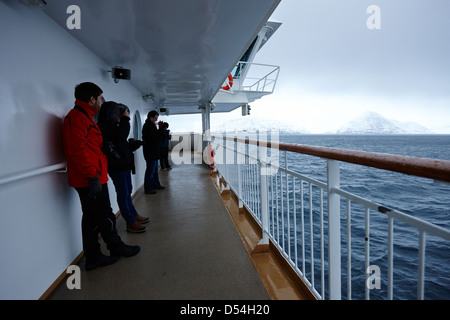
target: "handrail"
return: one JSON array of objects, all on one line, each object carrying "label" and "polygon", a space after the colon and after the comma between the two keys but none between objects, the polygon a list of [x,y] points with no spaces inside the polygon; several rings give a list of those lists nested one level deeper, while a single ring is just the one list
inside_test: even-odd
[{"label": "handrail", "polygon": [[369,201],[363,198],[341,189],[336,189],[335,192],[340,195],[348,199],[364,204],[366,207],[393,217],[400,221],[402,221],[418,229],[431,234],[442,238],[446,240],[450,241],[450,232],[444,228],[422,220],[394,209],[386,208],[377,203]]},{"label": "handrail", "polygon": [[[254,63],[239,61],[232,73],[234,80],[242,80],[242,84],[240,81],[238,83],[239,88],[245,91],[266,92],[273,92],[278,76],[280,68],[279,66],[264,64]],[[269,72],[262,75],[259,73],[254,71],[251,67],[260,68],[271,68]],[[250,75],[250,77],[248,74],[251,69]],[[248,84],[251,79],[252,83]],[[270,88],[267,91],[266,88]]]},{"label": "handrail", "polygon": [[[279,71],[279,67],[276,68],[278,69],[275,69],[270,72],[264,76],[265,77],[254,79],[258,81],[255,82],[251,85],[244,86],[244,88],[248,88],[250,89],[246,89],[251,91],[253,87],[257,86],[257,90],[256,91],[264,91],[264,88],[270,86],[271,84],[276,82],[276,78],[278,77],[275,77],[275,79],[269,79],[269,83],[267,83],[267,81],[268,77],[274,73]],[[258,90],[259,88],[259,82],[260,84],[263,80],[265,81],[263,86],[261,90]]]},{"label": "handrail", "polygon": [[[52,172],[66,172],[66,162],[62,162],[64,163],[61,163],[44,167],[27,171],[17,174],[11,175],[4,177],[0,178],[0,186],[6,184],[23,179],[28,178],[30,178],[39,175]],[[62,169],[64,169],[62,171],[58,171]]]},{"label": "handrail", "polygon": [[[238,195],[240,206],[244,204],[260,226],[262,233],[260,244],[268,244],[269,238],[317,299],[325,299],[324,276],[326,262],[328,266],[328,299],[341,299],[342,289],[341,281],[342,273],[341,260],[342,254],[347,255],[347,298],[352,299],[352,261],[351,228],[353,213],[350,204],[355,203],[363,206],[364,212],[362,216],[363,222],[364,241],[365,299],[370,299],[370,290],[374,288],[367,281],[371,279],[370,230],[370,211],[375,210],[387,216],[387,299],[393,299],[394,241],[394,221],[401,221],[414,228],[419,232],[418,258],[417,299],[424,299],[425,285],[425,267],[426,235],[430,234],[445,240],[450,241],[450,230],[377,203],[341,189],[339,162],[344,162],[448,182],[450,181],[450,161],[332,148],[264,141],[232,136],[212,135],[224,149],[215,161],[218,174],[224,178],[227,184]],[[326,159],[327,173],[325,184],[288,169],[287,151],[309,155]],[[278,156],[267,158],[263,148],[269,148],[285,151],[284,169],[278,163]],[[324,261],[324,207],[327,202],[328,260]],[[341,229],[341,198],[347,201],[347,215],[346,230]],[[314,262],[315,246],[320,239],[320,252],[319,267],[315,269]],[[341,231],[345,232],[347,239],[347,252],[341,251]],[[310,245],[308,262],[311,270],[305,270],[305,247]],[[248,148],[241,149],[237,143],[251,144],[263,149],[257,150]],[[313,205],[312,187],[318,188],[318,197]],[[304,221],[305,209],[309,205],[309,222]],[[238,165],[232,174],[227,165]],[[313,223],[313,214],[320,219],[320,224]],[[304,181],[309,187],[309,191],[303,191]],[[237,158],[229,158],[229,151],[233,152]],[[320,278],[317,287],[315,283],[316,273]],[[310,239],[305,242],[304,235],[309,233]],[[317,233],[313,232],[314,226],[321,229]],[[310,199],[304,208],[305,196]],[[300,208],[296,208],[297,201],[298,196]],[[237,142],[231,145],[225,140]],[[301,241],[296,238],[300,231]],[[310,230],[305,231],[309,223]],[[322,197],[326,194],[326,202]]]},{"label": "handrail", "polygon": [[380,153],[353,150],[349,150],[326,147],[322,147],[303,145],[284,143],[273,143],[269,141],[260,141],[244,138],[219,136],[227,140],[271,148],[272,147],[280,149],[278,150],[288,151],[315,156],[332,160],[336,160],[386,170],[433,179],[446,182],[450,182],[450,161],[446,160],[413,157]]}]

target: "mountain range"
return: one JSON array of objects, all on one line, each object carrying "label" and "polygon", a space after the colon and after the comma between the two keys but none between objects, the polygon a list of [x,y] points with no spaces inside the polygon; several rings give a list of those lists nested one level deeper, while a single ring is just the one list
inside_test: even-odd
[{"label": "mountain range", "polygon": [[390,120],[374,112],[367,112],[341,126],[335,133],[340,134],[434,134],[431,130],[413,122],[403,122],[395,120]]},{"label": "mountain range", "polygon": [[213,132],[254,132],[261,131],[259,132],[279,130],[280,133],[285,134],[309,134],[309,131],[299,126],[295,125],[289,124],[280,120],[276,120],[264,118],[246,116],[232,121],[222,122],[216,125],[210,127]]},{"label": "mountain range", "polygon": [[[427,128],[419,124],[412,122],[404,122],[388,119],[375,112],[366,112],[341,126],[339,129],[333,132],[327,132],[327,134],[433,134],[434,132]],[[299,125],[289,124],[280,120],[261,118],[247,116],[236,120],[219,123],[212,126],[212,131],[217,132],[249,132],[278,130],[282,134],[309,134],[310,132]]]}]

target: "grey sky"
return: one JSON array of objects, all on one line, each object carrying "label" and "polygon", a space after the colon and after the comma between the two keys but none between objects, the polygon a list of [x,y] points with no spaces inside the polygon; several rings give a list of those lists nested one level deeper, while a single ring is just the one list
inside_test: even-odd
[{"label": "grey sky", "polygon": [[[258,57],[259,61],[277,59],[284,71],[279,83],[294,81],[306,88],[323,93],[342,92],[354,92],[372,95],[384,94],[397,96],[401,95],[438,96],[448,98],[450,94],[450,2],[446,0],[319,0],[311,1],[283,0],[273,16],[282,22],[282,26],[267,47],[263,49]],[[378,5],[381,11],[381,30],[369,30],[365,23],[371,15],[365,12],[371,4]]]},{"label": "grey sky", "polygon": [[[256,57],[255,62],[279,65],[281,70],[275,92],[270,96],[264,97],[252,104],[252,116],[270,117],[295,123],[314,132],[321,133],[338,127],[365,111],[375,111],[388,118],[404,121],[414,121],[431,129],[444,128],[450,133],[450,0],[282,0],[271,18],[283,24]],[[373,15],[366,10],[372,5],[376,5],[380,10],[380,29],[370,30],[365,23]],[[212,124],[240,116],[240,109],[230,114],[213,115]]]}]

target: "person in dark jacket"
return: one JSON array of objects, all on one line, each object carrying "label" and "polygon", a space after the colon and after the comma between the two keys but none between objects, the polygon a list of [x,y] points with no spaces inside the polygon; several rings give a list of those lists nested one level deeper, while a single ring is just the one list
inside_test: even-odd
[{"label": "person in dark jacket", "polygon": [[167,122],[163,122],[160,126],[161,138],[161,152],[160,165],[162,170],[170,170],[172,169],[170,165],[169,164],[169,143],[171,139],[170,130],[168,129],[169,125]]},{"label": "person in dark jacket", "polygon": [[117,196],[117,200],[121,215],[125,219],[127,226],[126,230],[130,232],[139,233],[143,232],[148,229],[141,224],[147,223],[150,218],[140,216],[135,208],[131,197],[132,189],[131,171],[134,166],[134,162],[133,151],[140,147],[141,141],[137,140],[127,141],[130,130],[130,112],[128,106],[111,101],[104,103],[99,113],[98,120],[98,124],[102,133],[104,141],[104,146],[103,151],[106,155],[108,160],[108,175],[112,178],[115,188]]},{"label": "person in dark jacket", "polygon": [[156,125],[159,116],[158,112],[153,110],[148,113],[147,118],[143,126],[142,133],[142,138],[144,143],[143,148],[144,157],[146,161],[146,169],[144,181],[144,190],[146,194],[152,194],[156,193],[155,189],[165,189],[160,183],[158,173],[158,161],[160,158],[160,133]]},{"label": "person in dark jacket", "polygon": [[[107,159],[101,149],[103,142],[101,131],[93,120],[93,116],[101,109],[103,102],[102,91],[95,83],[85,82],[75,86],[75,106],[66,116],[63,123],[63,140],[65,155],[67,160],[68,180],[69,185],[75,188],[80,197],[82,212],[82,237],[84,254],[86,258],[85,269],[90,270],[116,262],[120,256],[130,257],[140,252],[140,246],[130,246],[123,243],[117,232],[115,215],[112,211],[109,196],[107,182]],[[103,255],[98,241],[100,233],[110,252],[110,256]]]}]

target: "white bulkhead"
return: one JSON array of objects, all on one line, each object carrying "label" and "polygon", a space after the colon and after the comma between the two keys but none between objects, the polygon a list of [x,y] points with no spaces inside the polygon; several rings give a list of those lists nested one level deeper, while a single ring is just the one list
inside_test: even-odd
[{"label": "white bulkhead", "polygon": [[[63,152],[61,134],[63,118],[73,106],[75,85],[85,81],[90,81],[101,85],[106,100],[114,100],[127,104],[132,112],[131,133],[136,132],[134,127],[138,121],[133,121],[136,114],[144,120],[147,112],[140,94],[127,80],[116,84],[107,71],[110,67],[93,54],[53,21],[38,7],[24,5],[19,1],[1,1],[0,6],[0,37],[1,41],[0,54],[0,241],[0,299],[38,299],[82,250],[81,233],[81,208],[76,191],[68,186],[66,173],[38,173],[60,163],[62,168],[65,160]],[[143,171],[145,166],[141,150],[137,150],[136,163],[139,174],[133,175],[133,186],[140,186],[143,182]],[[113,212],[118,211],[114,188],[110,182],[109,186]]]}]

